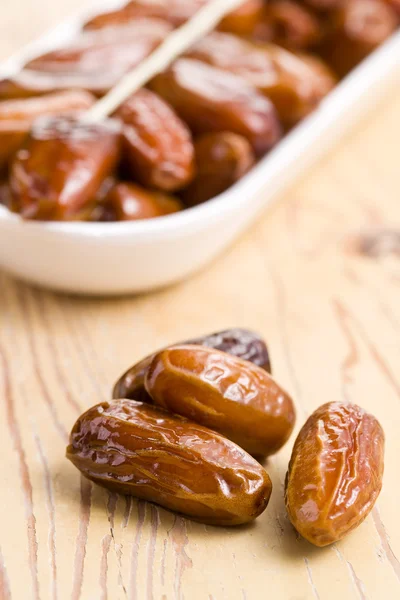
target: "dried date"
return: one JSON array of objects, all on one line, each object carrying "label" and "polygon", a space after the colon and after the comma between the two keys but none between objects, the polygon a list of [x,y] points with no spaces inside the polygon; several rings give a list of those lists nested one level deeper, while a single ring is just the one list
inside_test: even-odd
[{"label": "dried date", "polygon": [[21,99],[39,96],[53,92],[75,89],[87,90],[96,96],[101,96],[108,92],[121,78],[121,72],[99,72],[93,73],[61,72],[43,72],[24,69],[17,73],[11,77],[0,80],[0,100]]},{"label": "dried date", "polygon": [[316,15],[300,4],[291,0],[280,0],[273,2],[269,2],[266,7],[267,15],[265,20],[269,27],[264,29],[264,35],[263,39],[259,36],[259,41],[270,41],[289,50],[300,51],[314,48],[321,40],[324,34],[324,29],[323,25]]},{"label": "dried date", "polygon": [[350,0],[337,9],[331,18],[330,33],[323,42],[320,49],[320,54],[339,76],[343,77],[356,66],[391,35],[399,25],[399,18],[392,6],[379,0]]},{"label": "dried date", "polygon": [[83,75],[104,72],[112,72],[121,75],[136,66],[154,50],[168,35],[172,29],[170,25],[164,21],[157,19],[140,19],[131,26],[117,26],[98,31],[83,32],[69,45],[34,58],[25,65],[25,69],[41,72],[60,74],[74,73]]},{"label": "dried date", "polygon": [[153,18],[162,19],[170,23],[174,26],[179,26],[194,15],[208,0],[159,0],[155,2],[152,0],[133,0],[121,9],[97,15],[85,24],[85,29],[98,29],[123,24],[130,24],[141,18]]},{"label": "dried date", "polygon": [[251,363],[212,348],[190,345],[169,347],[155,355],[147,371],[145,378],[145,387],[156,405],[191,419],[224,435],[253,455],[268,456],[278,451],[289,438],[295,422],[295,409],[290,397],[265,370]]},{"label": "dried date", "polygon": [[124,160],[127,166],[127,170],[134,180],[148,187],[168,191],[175,191],[187,185],[193,177],[194,171],[194,149],[190,132],[187,127],[164,100],[149,90],[142,89],[126,100],[114,115],[123,121]]},{"label": "dried date", "polygon": [[35,58],[19,72],[11,77],[0,80],[0,100],[32,97],[56,91],[81,89],[89,91],[97,96],[102,96],[117,84],[126,71],[138,64],[160,44],[171,31],[171,26],[164,21],[153,19],[141,19],[132,27],[123,26],[106,28],[104,32],[86,32],[76,39],[72,45]]},{"label": "dried date", "polygon": [[257,154],[263,154],[278,142],[282,133],[279,121],[273,104],[252,85],[240,76],[192,59],[183,58],[178,60],[166,71],[156,76],[151,83],[152,89],[167,101],[196,134],[211,132],[231,131],[248,139]]},{"label": "dried date", "polygon": [[226,33],[213,32],[195,45],[187,52],[188,56],[242,77],[272,101],[283,124],[288,127],[295,124],[315,109],[321,101],[335,85],[336,78],[327,66],[317,58],[306,54],[299,56],[273,44],[255,44]]},{"label": "dried date", "polygon": [[94,104],[95,98],[87,92],[78,90],[76,91],[68,91],[52,94],[45,95],[40,97],[24,99],[19,99],[0,102],[0,121],[20,121],[31,124],[35,118],[44,115],[58,115],[74,113],[87,110]]},{"label": "dried date", "polygon": [[195,206],[215,197],[228,189],[245,175],[255,163],[255,157],[249,142],[243,137],[230,132],[204,134],[195,141],[196,176],[189,186],[182,192],[182,198],[187,206]]},{"label": "dried date", "polygon": [[[216,349],[251,362],[271,373],[271,364],[268,349],[265,342],[259,334],[246,329],[237,328],[221,331],[178,343],[177,345],[187,344],[194,345],[199,345]],[[142,401],[152,403],[152,400],[145,388],[145,378],[147,370],[156,354],[153,353],[126,371],[115,384],[112,394],[113,398],[128,398]]]},{"label": "dried date", "polygon": [[105,204],[115,216],[115,220],[120,221],[129,221],[153,218],[163,216],[177,212],[183,209],[182,203],[177,199],[162,193],[149,190],[143,188],[136,184],[119,182],[110,191],[107,197]]},{"label": "dried date", "polygon": [[356,405],[342,402],[332,402],[322,406],[311,415],[299,433],[294,446],[286,479],[285,501],[290,520],[299,533],[310,542],[318,546],[324,546],[338,541],[363,521],[372,509],[381,489],[384,463],[384,433],[377,419]]},{"label": "dried date", "polygon": [[232,328],[186,341],[181,344],[199,345],[219,350],[233,356],[249,361],[271,374],[271,363],[267,345],[261,336],[253,331],[241,328]]},{"label": "dried date", "polygon": [[271,480],[263,467],[238,446],[218,434],[196,424],[152,406],[129,400],[117,400],[96,405],[81,416],[73,427],[66,456],[86,477],[110,490],[147,500],[205,523],[216,525],[236,525],[249,522],[261,514],[267,506],[272,488]]},{"label": "dried date", "polygon": [[91,107],[95,100],[92,95],[84,91],[67,91],[35,98],[21,99],[4,101],[0,102],[0,172],[7,167],[17,151],[23,144],[29,133],[30,128],[36,117],[44,115],[52,115],[73,114],[87,109]]},{"label": "dried date", "polygon": [[119,158],[120,142],[120,132],[119,123],[111,120],[96,124],[68,117],[41,117],[33,126],[27,141],[23,148],[18,151],[11,167],[10,183],[16,211],[26,218],[44,220],[65,220],[72,219],[91,202],[104,181],[113,171]]}]

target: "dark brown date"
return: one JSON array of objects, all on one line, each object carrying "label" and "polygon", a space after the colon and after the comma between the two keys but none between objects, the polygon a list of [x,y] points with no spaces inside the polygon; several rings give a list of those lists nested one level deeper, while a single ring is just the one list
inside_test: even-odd
[{"label": "dark brown date", "polygon": [[[199,345],[219,350],[251,362],[271,373],[271,364],[268,349],[264,340],[255,332],[245,329],[235,328],[203,336],[182,342],[176,345]],[[115,385],[112,394],[113,398],[128,398],[152,403],[152,400],[145,388],[145,378],[147,370],[156,354],[153,353],[126,371],[120,378]]]},{"label": "dark brown date", "polygon": [[145,189],[136,184],[122,182],[117,184],[112,188],[107,197],[106,204],[115,216],[115,220],[120,221],[128,221],[153,218],[163,216],[177,212],[183,209],[182,203],[177,199],[162,193]]},{"label": "dark brown date", "polygon": [[119,158],[120,134],[119,123],[111,120],[96,124],[65,117],[42,117],[34,124],[25,145],[17,154],[11,166],[10,183],[16,209],[24,218],[44,220],[70,220],[91,201],[99,189],[102,183],[113,171]]},{"label": "dark brown date", "polygon": [[243,177],[255,163],[255,157],[250,144],[244,137],[230,132],[204,134],[195,141],[195,153],[196,175],[193,181],[182,193],[182,198],[187,206],[194,206],[202,203],[222,193]]},{"label": "dark brown date", "polygon": [[149,90],[142,89],[126,100],[118,110],[115,116],[121,119],[124,124],[123,132],[124,146],[124,158],[128,170],[133,179],[148,187],[168,191],[175,191],[187,185],[193,177],[194,171],[194,148],[190,132],[187,127],[164,100]]},{"label": "dark brown date", "polygon": [[344,76],[356,66],[391,35],[397,28],[399,21],[397,14],[391,6],[380,0],[349,0],[331,16],[331,32],[327,37],[319,51],[323,57],[339,76]]},{"label": "dark brown date", "polygon": [[281,448],[290,436],[295,423],[295,409],[290,397],[265,370],[249,362],[212,348],[190,345],[171,347],[156,354],[147,371],[145,378],[145,386],[154,403],[172,412],[189,418],[224,435],[253,455],[266,456],[273,454]]},{"label": "dark brown date", "polygon": [[285,499],[289,517],[293,525],[302,536],[316,546],[325,546],[341,539],[363,521],[372,509],[381,489],[384,464],[384,433],[378,421],[357,405],[340,402],[331,402],[320,407],[310,416],[298,435],[293,450],[286,479]]},{"label": "dark brown date", "polygon": [[94,406],[79,418],[72,430],[66,456],[86,477],[110,490],[144,499],[207,524],[230,526],[242,524],[253,520],[264,511],[268,503],[272,488],[271,480],[263,467],[243,450],[225,438],[205,428],[155,407],[129,400],[116,400]]},{"label": "dark brown date", "polygon": [[290,127],[309,114],[335,85],[336,79],[332,73],[326,65],[313,56],[311,61],[307,55],[298,56],[284,49],[272,44],[258,45],[228,34],[214,32],[195,45],[187,54],[191,57],[240,76],[272,100],[281,120],[286,127]]},{"label": "dark brown date", "polygon": [[251,330],[240,328],[233,328],[214,333],[192,339],[185,342],[182,344],[199,345],[215,349],[226,353],[243,360],[246,360],[260,367],[271,374],[271,365],[270,358],[267,346],[263,338],[258,334]]},{"label": "dark brown date", "polygon": [[219,69],[196,60],[184,58],[178,60],[166,71],[157,76],[151,83],[152,89],[172,105],[179,115],[195,133],[230,131],[243,136],[249,141],[257,154],[263,154],[278,142],[282,132],[273,104],[242,77]]}]

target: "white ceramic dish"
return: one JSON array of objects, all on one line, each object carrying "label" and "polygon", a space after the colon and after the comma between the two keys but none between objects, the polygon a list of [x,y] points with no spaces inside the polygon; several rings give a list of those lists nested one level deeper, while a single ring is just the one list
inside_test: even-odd
[{"label": "white ceramic dish", "polygon": [[[61,291],[83,294],[110,295],[144,292],[182,280],[203,267],[229,245],[288,184],[292,183],[296,176],[331,146],[347,128],[364,114],[379,98],[400,73],[400,32],[398,32],[334,89],[315,112],[298,126],[246,176],[236,185],[218,197],[200,206],[169,216],[156,219],[121,223],[45,223],[24,221],[0,205],[0,267],[18,277],[36,284]],[[92,14],[120,6],[122,1],[96,2],[96,7],[82,11],[5,63],[1,70],[1,76],[14,71],[30,57],[49,48],[61,45],[76,32],[81,22]]]}]

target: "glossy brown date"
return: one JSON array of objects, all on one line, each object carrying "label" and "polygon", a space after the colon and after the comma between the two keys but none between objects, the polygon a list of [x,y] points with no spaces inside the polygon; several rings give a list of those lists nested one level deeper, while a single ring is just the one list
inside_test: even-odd
[{"label": "glossy brown date", "polygon": [[255,162],[255,157],[251,146],[245,138],[230,132],[204,134],[195,141],[196,176],[192,182],[182,193],[182,198],[187,206],[194,206],[202,203],[220,194],[229,188],[246,174]]},{"label": "glossy brown date", "polygon": [[144,17],[149,18],[157,18],[165,20],[175,26],[179,26],[195,14],[199,8],[205,5],[208,0],[156,0],[134,0],[121,9],[97,15],[86,23],[85,29],[97,29],[131,22]]},{"label": "glossy brown date", "polygon": [[35,122],[25,145],[17,154],[11,166],[10,183],[16,209],[24,218],[44,220],[66,220],[74,218],[93,198],[103,182],[113,171],[119,158],[120,142],[120,130],[119,123],[111,120],[96,124],[65,117],[43,117]]},{"label": "glossy brown date", "polygon": [[195,133],[230,131],[243,136],[249,141],[257,154],[263,154],[275,145],[280,139],[282,132],[273,104],[255,88],[238,75],[224,71],[196,60],[184,58],[178,60],[166,71],[157,76],[151,83],[152,89],[170,103],[177,112]]},{"label": "glossy brown date", "polygon": [[102,96],[121,79],[126,70],[138,63],[163,41],[171,30],[171,26],[165,22],[153,19],[144,19],[137,22],[134,27],[118,27],[108,28],[103,32],[87,32],[69,47],[48,53],[31,61],[28,66],[12,77],[0,80],[0,100],[32,97],[55,91],[78,89],[87,90],[97,96]]},{"label": "glossy brown date", "polygon": [[147,500],[202,522],[215,525],[237,525],[251,521],[261,514],[267,506],[272,488],[271,481],[263,467],[238,446],[221,436],[196,424],[151,406],[129,400],[116,400],[94,406],[79,418],[72,430],[66,456],[86,477],[110,490]]},{"label": "glossy brown date", "polygon": [[331,32],[327,37],[319,51],[323,57],[339,76],[344,76],[356,66],[391,35],[397,29],[399,22],[398,16],[392,7],[380,0],[349,0],[331,16]]},{"label": "glossy brown date", "polygon": [[288,128],[295,125],[315,110],[321,102],[337,84],[337,78],[327,64],[315,55],[305,54],[296,55],[276,46],[269,45],[268,49],[278,74],[277,84],[270,87],[269,96],[277,108],[281,119]]},{"label": "glossy brown date", "polygon": [[51,94],[38,98],[32,98],[20,100],[12,100],[0,102],[0,171],[5,169],[16,152],[23,144],[28,135],[32,123],[37,116],[44,115],[71,114],[90,108],[94,102],[94,97],[90,94],[84,91],[68,91],[57,94]]},{"label": "glossy brown date", "polygon": [[277,0],[273,2],[261,0],[249,0],[222,20],[217,29],[220,31],[233,34],[249,40],[263,42],[272,42],[292,50],[303,50],[313,47],[321,39],[321,24],[316,15],[301,4],[290,0]]},{"label": "glossy brown date", "polygon": [[177,199],[162,193],[149,190],[143,188],[137,184],[120,182],[116,184],[110,191],[107,197],[106,204],[115,216],[115,220],[120,221],[128,221],[153,218],[163,216],[177,212],[183,209],[182,203]]},{"label": "glossy brown date", "polygon": [[56,115],[72,113],[87,110],[94,104],[95,99],[92,95],[85,91],[67,91],[54,94],[49,94],[41,97],[15,100],[4,101],[0,102],[0,121],[23,121],[27,123],[32,123],[35,118],[44,115]]},{"label": "glossy brown date", "polygon": [[311,415],[299,433],[294,446],[286,479],[285,501],[289,517],[293,525],[302,536],[316,546],[325,546],[339,540],[362,522],[372,509],[381,489],[384,464],[384,433],[378,421],[357,405],[340,402],[332,402],[322,406]]},{"label": "glossy brown date", "polygon": [[124,123],[123,136],[124,159],[129,174],[133,179],[148,187],[166,191],[175,191],[187,185],[194,176],[194,148],[190,132],[187,127],[164,100],[149,90],[142,89],[126,100],[114,115]]},{"label": "glossy brown date", "polygon": [[[85,23],[84,30],[97,30],[105,28],[131,24],[138,16],[127,7],[123,7],[123,8],[98,14],[93,17]],[[150,13],[140,15],[140,17],[152,17],[157,16]]]},{"label": "glossy brown date", "polygon": [[70,73],[64,72],[43,72],[24,69],[12,77],[0,80],[0,100],[21,99],[34,97],[49,93],[75,89],[87,90],[96,96],[102,96],[114,86],[121,79],[121,71],[113,72],[79,73],[79,72]]},{"label": "glossy brown date", "polygon": [[[176,345],[198,345],[216,349],[251,362],[271,373],[271,364],[267,345],[261,336],[254,332],[246,329],[234,328],[206,335],[182,342]],[[119,379],[115,385],[113,391],[113,398],[128,398],[152,403],[152,400],[145,388],[145,378],[147,370],[156,354],[153,353],[126,371]]]},{"label": "glossy brown date", "polygon": [[273,102],[281,120],[286,127],[292,126],[311,112],[335,85],[336,79],[328,67],[316,58],[309,60],[307,55],[298,56],[278,46],[270,44],[257,45],[229,34],[215,32],[207,36],[188,51],[190,57],[200,60],[226,71],[239,75],[265,95]]},{"label": "glossy brown date", "polygon": [[172,412],[189,418],[226,436],[252,454],[259,456],[268,456],[278,451],[289,438],[295,422],[295,409],[290,397],[265,370],[251,363],[212,348],[189,345],[171,347],[156,354],[145,376],[145,386],[154,403]]},{"label": "glossy brown date", "polygon": [[266,10],[266,26],[263,32],[263,37],[258,36],[258,41],[269,41],[290,50],[301,51],[314,48],[320,42],[324,32],[323,23],[318,19],[316,15],[300,3],[289,0],[276,0],[278,1],[268,3]]},{"label": "glossy brown date", "polygon": [[135,67],[146,57],[165,39],[172,29],[170,25],[164,21],[153,19],[142,19],[135,22],[134,26],[120,26],[98,31],[82,33],[71,45],[44,54],[33,59],[25,65],[26,69],[55,73],[75,73],[86,74],[111,71],[121,74]]}]

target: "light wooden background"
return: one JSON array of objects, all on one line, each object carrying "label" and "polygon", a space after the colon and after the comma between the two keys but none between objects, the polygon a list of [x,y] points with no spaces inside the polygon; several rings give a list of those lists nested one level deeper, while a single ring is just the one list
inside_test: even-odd
[{"label": "light wooden background", "polygon": [[[252,600],[399,599],[400,595],[399,463],[400,447],[400,247],[385,248],[379,257],[369,257],[359,251],[359,240],[388,227],[400,231],[400,85],[333,151],[297,183],[262,220],[207,270],[186,283],[158,293],[141,297],[105,300],[60,296],[28,287],[0,273],[0,429],[1,451],[0,534],[0,599],[105,600]],[[312,409],[329,400],[346,399],[358,402],[381,419],[387,438],[386,467],[383,492],[370,518],[344,541],[321,551],[297,538],[287,520],[283,502],[283,482],[293,440],[266,465],[275,485],[270,506],[252,527],[227,530],[198,525],[149,504],[111,495],[83,480],[63,456],[68,433],[80,411],[109,396],[112,384],[123,369],[160,345],[230,326],[249,326],[263,333],[269,342],[275,375],[293,393],[298,409],[298,428]],[[4,57],[81,4],[81,0],[2,0],[0,31],[0,57]]]}]

